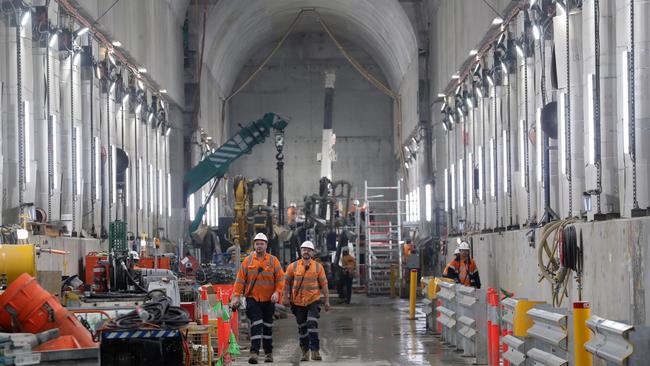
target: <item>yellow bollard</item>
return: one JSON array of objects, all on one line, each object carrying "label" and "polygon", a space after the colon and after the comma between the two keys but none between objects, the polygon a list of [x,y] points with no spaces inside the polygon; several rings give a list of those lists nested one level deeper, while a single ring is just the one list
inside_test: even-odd
[{"label": "yellow bollard", "polygon": [[409,320],[414,320],[415,318],[416,293],[417,279],[417,270],[413,269],[412,269],[410,273],[410,291],[409,302],[410,300],[409,306],[410,304],[409,311]]},{"label": "yellow bollard", "polygon": [[395,298],[396,296],[395,290],[396,278],[396,270],[394,265],[391,265],[390,270],[390,298]]},{"label": "yellow bollard", "polygon": [[584,366],[592,366],[593,358],[591,354],[585,350],[584,344],[591,339],[591,333],[585,322],[590,318],[590,306],[589,302],[584,302],[574,302],[573,307],[574,348],[575,360],[575,365]]},{"label": "yellow bollard", "polygon": [[517,304],[515,309],[513,331],[514,336],[523,338],[528,336],[528,329],[532,327],[534,323],[532,319],[527,313],[527,311],[535,307],[536,305],[544,303],[543,301],[534,301],[523,299],[518,299]]}]

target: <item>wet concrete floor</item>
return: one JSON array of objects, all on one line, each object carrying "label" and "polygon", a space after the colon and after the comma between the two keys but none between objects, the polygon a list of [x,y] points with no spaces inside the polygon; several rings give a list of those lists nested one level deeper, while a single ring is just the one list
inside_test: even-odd
[{"label": "wet concrete floor", "polygon": [[[322,361],[299,362],[300,353],[295,318],[291,315],[286,319],[276,320],[274,324],[274,365],[335,364],[345,366],[365,365],[378,366],[406,365],[411,366],[421,365],[446,366],[471,365],[473,358],[464,358],[441,343],[439,339],[426,329],[425,315],[419,307],[416,312],[416,320],[408,321],[408,301],[397,299],[381,298],[369,298],[364,295],[355,295],[350,305],[334,305],[328,314],[321,310],[320,331]],[[247,365],[248,353],[248,344],[242,344],[242,355],[236,360],[235,365]]]}]

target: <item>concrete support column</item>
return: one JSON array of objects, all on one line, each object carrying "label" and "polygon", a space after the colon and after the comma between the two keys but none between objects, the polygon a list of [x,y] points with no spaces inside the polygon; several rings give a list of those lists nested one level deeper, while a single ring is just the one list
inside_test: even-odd
[{"label": "concrete support column", "polygon": [[477,205],[478,215],[478,223],[481,225],[476,229],[485,229],[487,224],[486,220],[487,216],[487,197],[488,193],[487,184],[488,181],[486,177],[488,173],[486,161],[486,148],[487,144],[486,133],[488,118],[487,120],[490,97],[488,93],[486,93],[484,98],[480,98],[477,111],[477,126],[476,130],[477,144],[477,153],[476,158],[479,177],[479,183],[477,187],[478,195],[478,201]]},{"label": "concrete support column", "polygon": [[[33,73],[35,81],[34,86],[34,94],[42,97],[38,97],[34,99],[34,104],[32,124],[34,133],[34,140],[33,138],[35,163],[33,166],[35,182],[35,198],[34,202],[35,206],[41,208],[47,213],[49,208],[48,200],[49,196],[48,157],[48,137],[49,137],[47,105],[48,101],[47,88],[47,64],[48,53],[46,47],[35,47],[33,50]],[[47,48],[47,41],[45,45]]]},{"label": "concrete support column", "polygon": [[535,134],[530,132],[535,130],[536,113],[535,92],[536,79],[535,78],[535,59],[532,57],[528,57],[524,66],[524,99],[525,107],[524,112],[525,116],[525,134],[526,144],[525,148],[526,154],[527,173],[526,184],[527,217],[526,222],[529,224],[537,222],[537,214],[538,200],[537,189],[538,185],[536,167],[536,152],[535,145],[532,138]]},{"label": "concrete support column", "polygon": [[186,150],[184,144],[184,138],[181,129],[183,125],[182,112],[179,108],[174,107],[170,107],[168,120],[172,129],[169,135],[169,162],[171,205],[171,214],[169,218],[170,226],[168,230],[168,236],[170,240],[175,241],[184,237],[186,217],[184,209],[183,190],[183,176],[185,171],[184,162],[184,153]]},{"label": "concrete support column", "polygon": [[[646,102],[650,96],[646,87],[650,81],[649,57],[650,35],[645,28],[646,20],[650,14],[650,2],[637,0],[616,1],[617,73],[619,78],[618,89],[618,95],[622,97],[617,100],[618,110],[618,145],[622,147],[618,149],[620,200],[622,204],[622,216],[627,217],[633,215],[633,210],[640,209],[635,214],[645,214],[641,211],[650,206],[650,191],[646,183],[650,177],[650,170],[648,166],[648,159],[650,155],[650,130],[646,127],[650,122],[650,106]],[[624,53],[630,61],[626,69]],[[631,37],[632,25],[633,18],[633,37]],[[633,3],[633,17],[630,10]]]},{"label": "concrete support column", "polygon": [[[601,193],[592,196],[592,209],[588,214],[589,219],[593,219],[595,214],[610,214],[619,212],[618,182],[616,178],[616,154],[617,146],[615,138],[616,130],[616,103],[617,99],[616,86],[616,66],[615,35],[613,11],[614,1],[604,0],[597,0],[589,2],[583,6],[583,50],[584,54],[585,100],[584,104],[586,117],[585,132],[586,141],[585,145],[586,169],[585,186],[586,190]],[[598,36],[596,32],[596,11],[598,11]],[[598,42],[599,53],[597,57],[595,46]],[[590,103],[589,99],[590,95],[593,99]],[[598,120],[601,126],[598,130]]]},{"label": "concrete support column", "polygon": [[79,127],[81,128],[81,143],[76,146],[81,146],[80,159],[77,160],[82,164],[81,169],[82,175],[76,179],[82,179],[81,184],[82,190],[79,202],[83,207],[81,218],[81,227],[89,233],[93,229],[95,216],[93,194],[94,196],[93,185],[94,173],[92,168],[94,157],[92,146],[94,142],[94,127],[97,122],[95,119],[95,99],[97,92],[95,89],[95,81],[92,65],[83,65],[81,68],[81,102],[80,109],[82,123]]},{"label": "concrete support column", "polygon": [[72,188],[73,184],[72,179],[72,168],[71,164],[72,158],[72,109],[72,96],[71,92],[72,76],[71,67],[72,57],[64,53],[61,53],[60,73],[61,75],[60,81],[61,99],[60,101],[61,109],[60,137],[59,142],[60,161],[61,167],[60,172],[61,176],[61,214],[71,218],[72,215]]}]

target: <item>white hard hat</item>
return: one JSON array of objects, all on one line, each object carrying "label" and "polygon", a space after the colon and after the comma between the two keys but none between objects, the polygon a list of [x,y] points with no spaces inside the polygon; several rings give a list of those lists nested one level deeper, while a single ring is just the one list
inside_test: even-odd
[{"label": "white hard hat", "polygon": [[297,207],[296,203],[292,202],[290,203],[290,207],[295,208]]},{"label": "white hard hat", "polygon": [[469,245],[466,241],[462,241],[459,246],[458,249],[461,250],[470,250],[470,246]]},{"label": "white hard hat", "polygon": [[139,255],[137,251],[130,251],[130,254],[134,260],[140,260]]},{"label": "white hard hat", "polygon": [[254,242],[260,240],[264,241],[268,243],[268,239],[267,236],[263,233],[261,232],[256,234],[253,240]]},{"label": "white hard hat", "polygon": [[306,248],[310,249],[315,250],[314,244],[310,241],[307,241],[303,242],[300,248]]},{"label": "white hard hat", "polygon": [[460,253],[460,249],[457,247],[454,251],[453,253],[454,255],[458,255]]}]

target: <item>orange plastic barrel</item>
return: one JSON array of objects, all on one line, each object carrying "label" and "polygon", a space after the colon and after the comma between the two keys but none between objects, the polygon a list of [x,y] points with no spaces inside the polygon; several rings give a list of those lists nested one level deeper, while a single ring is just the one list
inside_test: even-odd
[{"label": "orange plastic barrel", "polygon": [[61,305],[55,296],[43,289],[34,278],[27,274],[22,274],[14,281],[0,297],[0,326],[8,331],[17,331],[33,333],[37,333],[47,330],[56,328],[60,329],[60,335],[69,335],[74,336],[82,347],[97,347],[96,343],[92,340],[92,336],[76,317]]}]

